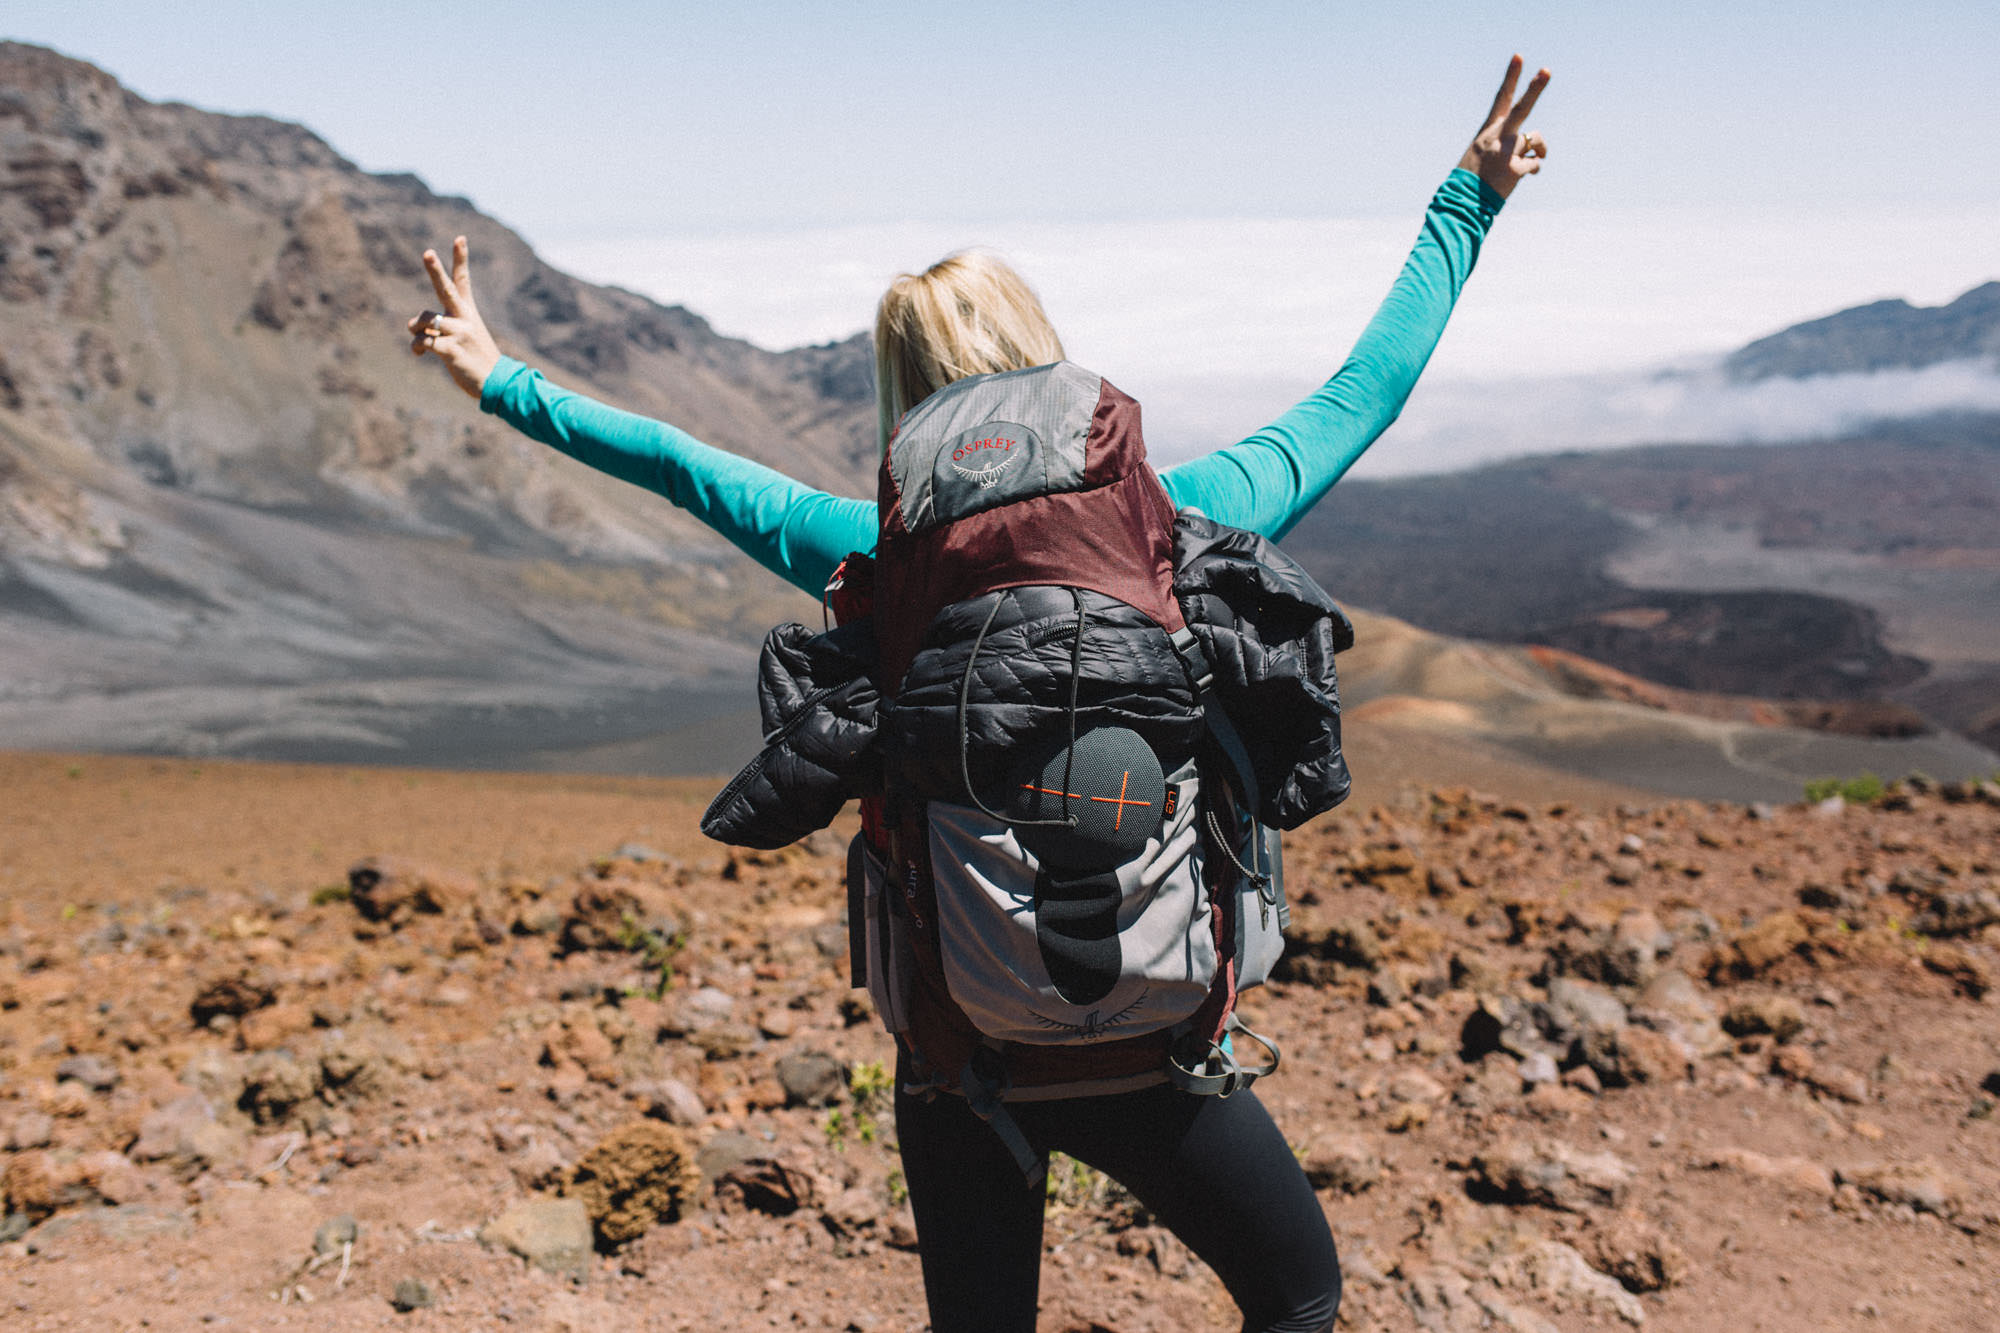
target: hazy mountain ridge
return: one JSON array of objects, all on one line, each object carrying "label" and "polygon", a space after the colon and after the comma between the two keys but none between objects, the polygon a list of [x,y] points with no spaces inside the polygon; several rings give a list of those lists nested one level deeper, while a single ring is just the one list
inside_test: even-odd
[{"label": "hazy mountain ridge", "polygon": [[1936,307],[1917,307],[1900,298],[1877,301],[1797,324],[1748,344],[1725,359],[1722,369],[1732,379],[1743,383],[1776,377],[1802,378],[1821,375],[1868,373],[1892,369],[1917,369],[1953,361],[1984,359],[2000,371],[2000,280],[1970,289],[1952,302]]}]

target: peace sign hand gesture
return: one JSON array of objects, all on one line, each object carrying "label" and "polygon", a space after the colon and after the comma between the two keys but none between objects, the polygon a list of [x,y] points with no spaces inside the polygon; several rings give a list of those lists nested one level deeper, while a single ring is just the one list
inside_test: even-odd
[{"label": "peace sign hand gesture", "polygon": [[1525,176],[1538,173],[1547,154],[1547,143],[1540,134],[1522,128],[1551,76],[1546,68],[1539,70],[1517,103],[1513,96],[1524,65],[1521,56],[1514,55],[1486,120],[1461,159],[1460,168],[1474,172],[1504,199]]},{"label": "peace sign hand gesture", "polygon": [[454,381],[473,398],[480,397],[485,380],[498,362],[500,352],[478,311],[472,292],[467,238],[461,235],[454,239],[452,268],[449,278],[436,251],[425,250],[423,263],[444,313],[426,311],[407,322],[413,354],[433,353],[444,363]]}]

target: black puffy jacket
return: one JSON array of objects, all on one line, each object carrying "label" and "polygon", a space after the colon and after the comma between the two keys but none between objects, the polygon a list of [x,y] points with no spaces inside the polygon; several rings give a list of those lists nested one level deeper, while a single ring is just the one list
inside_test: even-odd
[{"label": "black puffy jacket", "polygon": [[[964,801],[964,773],[980,784],[1018,753],[1032,753],[1098,726],[1126,726],[1146,738],[1169,770],[1195,753],[1204,733],[1202,704],[1166,631],[1122,602],[1087,590],[1035,586],[1006,589],[948,607],[935,620],[892,702],[885,702],[873,679],[873,637],[865,621],[817,635],[797,624],[778,627],[767,639],[760,667],[760,701],[767,747],[716,797],[701,821],[704,834],[729,844],[765,848],[783,845],[827,825],[848,799],[878,792],[891,780],[934,799]],[[1183,509],[1175,525],[1175,594],[1214,674],[1214,691],[1245,742],[1260,789],[1259,821],[1277,828],[1295,827],[1346,798],[1350,779],[1341,754],[1334,654],[1353,644],[1352,624],[1303,569],[1264,538]],[[1079,611],[1088,630],[1077,638]]]}]

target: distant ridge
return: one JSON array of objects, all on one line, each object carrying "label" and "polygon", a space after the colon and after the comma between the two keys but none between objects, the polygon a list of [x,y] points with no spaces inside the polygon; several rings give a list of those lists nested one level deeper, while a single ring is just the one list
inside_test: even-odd
[{"label": "distant ridge", "polygon": [[[533,752],[616,741],[639,731],[707,726],[718,709],[750,707],[743,681],[767,625],[811,607],[664,499],[571,461],[480,413],[430,361],[411,357],[402,321],[433,301],[418,255],[469,235],[482,309],[501,345],[569,387],[654,418],[834,492],[865,495],[875,450],[871,357],[866,338],[779,353],[719,335],[696,313],[576,279],[546,264],[509,228],[408,174],[367,174],[301,125],[146,101],[94,66],[33,45],[0,41],[0,745],[519,765]],[[707,771],[728,761],[693,738],[678,763]]]},{"label": "distant ridge", "polygon": [[2000,371],[2000,280],[1975,287],[1944,306],[1917,307],[1900,298],[1873,302],[1795,325],[1747,345],[1725,359],[1724,372],[1738,382],[1921,368],[1953,361],[1987,359]]}]

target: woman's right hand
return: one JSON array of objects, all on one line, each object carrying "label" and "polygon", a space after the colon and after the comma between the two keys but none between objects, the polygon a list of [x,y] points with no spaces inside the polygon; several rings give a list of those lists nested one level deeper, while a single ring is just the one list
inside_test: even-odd
[{"label": "woman's right hand", "polygon": [[477,309],[472,292],[467,238],[461,235],[454,239],[452,271],[448,276],[436,251],[426,249],[422,259],[444,314],[412,317],[406,325],[412,337],[412,352],[420,356],[430,351],[444,363],[455,383],[476,400],[480,397],[487,378],[497,364],[500,352]]}]

